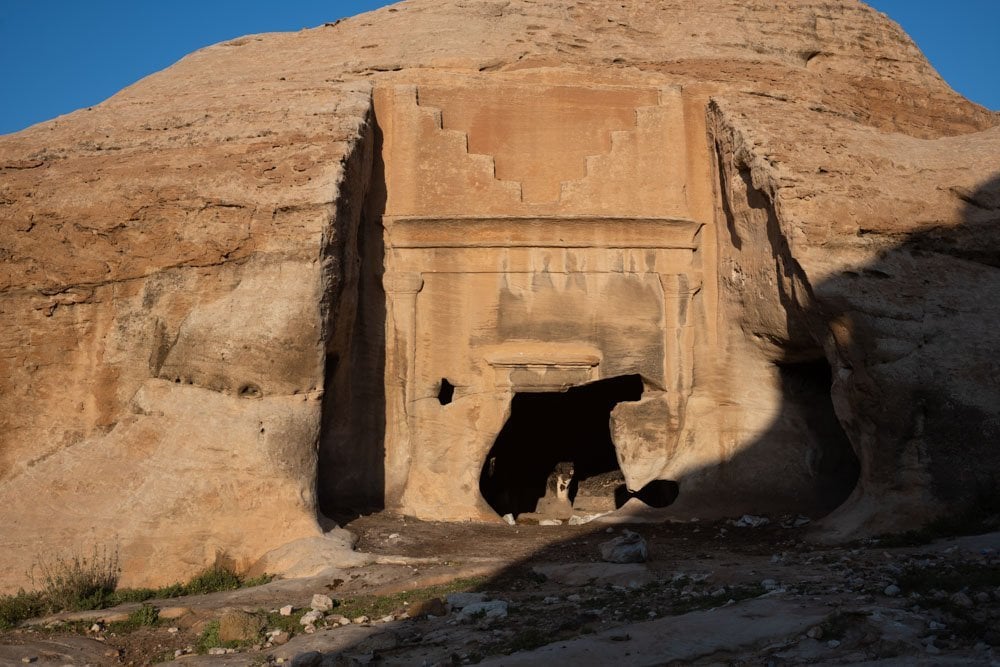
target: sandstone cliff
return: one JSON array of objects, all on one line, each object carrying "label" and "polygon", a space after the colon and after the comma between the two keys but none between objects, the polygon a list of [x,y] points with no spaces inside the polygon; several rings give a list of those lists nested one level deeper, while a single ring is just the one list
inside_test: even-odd
[{"label": "sandstone cliff", "polygon": [[[699,285],[638,277],[628,285],[692,295],[692,320],[674,321],[669,307],[657,316],[680,335],[676,370],[666,342],[662,379],[609,322],[591,380],[639,371],[663,405],[648,418],[615,412],[625,477],[678,480],[677,513],[805,503],[822,506],[823,489],[810,487],[827,436],[785,381],[816,361],[829,364],[832,411],[860,466],[851,496],[824,523],[836,535],[909,528],[944,511],[958,511],[996,487],[998,456],[997,322],[1000,117],[951,92],[899,27],[856,0],[767,2],[714,0],[615,3],[599,0],[412,0],[300,33],[250,36],[201,50],[100,104],[0,139],[0,307],[4,349],[0,379],[0,511],[4,550],[0,588],[16,588],[37,556],[119,540],[128,584],[168,584],[222,558],[245,567],[281,545],[322,534],[319,515],[375,495],[404,510],[450,518],[489,510],[475,498],[482,453],[465,460],[461,443],[432,444],[456,427],[431,414],[418,363],[408,376],[406,354],[423,356],[406,293],[441,294],[430,312],[461,316],[468,304],[447,305],[450,284],[405,281],[444,258],[415,254],[430,231],[408,231],[411,219],[607,219],[648,220],[627,236],[662,250],[647,271],[664,277],[690,243]],[[589,148],[532,171],[537,158],[510,137],[567,122],[544,109],[550,97],[576,108],[579,133],[604,118]],[[459,387],[455,405],[489,446],[521,381],[512,379],[498,409]],[[520,104],[532,114],[508,127],[499,115],[486,130],[462,109]],[[534,347],[542,366],[578,368],[589,351]],[[584,278],[581,314],[624,282]],[[525,143],[558,152],[567,142],[552,129]],[[432,492],[437,475],[456,480],[459,496]],[[545,247],[533,226],[524,228],[524,248]],[[426,446],[416,434],[423,419],[439,430]],[[663,452],[630,445],[648,438],[659,432]],[[655,243],[657,224],[679,235],[667,245]],[[418,347],[399,337],[412,316]],[[433,244],[458,244],[462,230],[445,238],[436,230]],[[644,149],[663,138],[677,153]],[[587,243],[618,247],[608,232]],[[701,230],[685,241],[677,221]],[[493,368],[514,368],[507,358],[490,357]],[[515,223],[496,237],[512,245]],[[533,295],[533,282],[508,288]],[[529,255],[525,274],[540,273]]]}]

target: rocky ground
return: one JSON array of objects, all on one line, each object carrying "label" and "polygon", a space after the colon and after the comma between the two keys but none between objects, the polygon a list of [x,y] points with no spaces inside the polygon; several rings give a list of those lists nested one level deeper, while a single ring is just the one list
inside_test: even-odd
[{"label": "rocky ground", "polygon": [[[0,664],[150,664],[166,660],[209,665],[315,665],[588,664],[867,664],[1000,664],[1000,532],[907,546],[906,539],[826,547],[808,542],[808,526],[792,517],[757,520],[629,525],[600,524],[547,526],[426,523],[381,513],[359,519],[347,527],[359,536],[358,548],[380,556],[378,563],[308,579],[276,581],[256,588],[151,603],[157,613],[138,605],[41,619],[0,636]],[[600,545],[629,529],[640,533],[648,546],[648,562],[616,565],[602,561]]]}]

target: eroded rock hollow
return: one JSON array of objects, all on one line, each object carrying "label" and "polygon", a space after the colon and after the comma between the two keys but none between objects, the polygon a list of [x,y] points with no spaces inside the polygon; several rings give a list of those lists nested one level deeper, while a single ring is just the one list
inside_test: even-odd
[{"label": "eroded rock hollow", "polygon": [[[4,346],[0,379],[0,520],[5,544],[0,589],[16,589],[39,554],[118,541],[126,584],[166,584],[220,560],[257,570],[297,572],[316,550],[349,559],[348,540],[322,518],[381,507],[428,519],[499,521],[504,508],[528,512],[554,466],[571,462],[577,482],[598,490],[616,474],[631,494],[658,482],[673,490],[654,516],[699,517],[747,512],[789,512],[824,517],[817,530],[831,538],[905,529],[968,506],[996,489],[998,430],[1000,117],[951,92],[899,27],[856,0],[765,3],[725,0],[643,3],[414,0],[298,34],[255,35],[204,49],[94,107],[0,138],[0,301]],[[600,511],[601,493],[571,495]],[[634,498],[618,511],[652,512]]]}]

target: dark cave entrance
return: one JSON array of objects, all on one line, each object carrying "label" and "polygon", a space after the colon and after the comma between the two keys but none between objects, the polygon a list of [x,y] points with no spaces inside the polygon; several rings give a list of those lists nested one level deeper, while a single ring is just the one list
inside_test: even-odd
[{"label": "dark cave entrance", "polygon": [[512,400],[510,416],[488,454],[480,475],[480,492],[498,515],[517,515],[535,511],[538,501],[546,494],[547,480],[559,463],[573,463],[573,480],[569,490],[570,500],[574,498],[580,484],[588,480],[616,479],[621,473],[610,431],[610,412],[621,401],[638,401],[643,394],[643,383],[639,375],[626,375],[571,388],[564,392],[515,394]]},{"label": "dark cave entrance", "polygon": [[843,503],[854,490],[860,476],[860,464],[849,439],[836,415],[831,395],[832,369],[824,356],[815,359],[778,364],[786,408],[791,408],[803,417],[812,438],[817,445],[818,456],[812,464],[817,485],[813,511],[820,515],[827,514]]}]

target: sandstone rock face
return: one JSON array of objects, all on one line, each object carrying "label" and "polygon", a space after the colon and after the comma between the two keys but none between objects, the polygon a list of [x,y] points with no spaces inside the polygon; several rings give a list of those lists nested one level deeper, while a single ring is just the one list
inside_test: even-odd
[{"label": "sandstone rock face", "polygon": [[[900,529],[967,506],[996,485],[998,425],[1000,117],[952,93],[897,26],[855,0],[769,3],[722,0],[647,3],[414,0],[299,34],[255,35],[204,49],[96,106],[0,139],[0,327],[0,524],[5,543],[0,589],[16,588],[36,557],[118,540],[127,584],[166,584],[220,560],[248,568],[289,543],[308,544],[322,534],[318,517],[375,504],[431,519],[496,519],[505,494],[535,482],[490,474],[523,468],[543,477],[549,460],[574,459],[582,477],[620,467],[631,490],[657,479],[678,482],[674,516],[774,511],[831,513],[820,525],[835,536]],[[573,414],[593,417],[596,427],[571,427]]]}]

